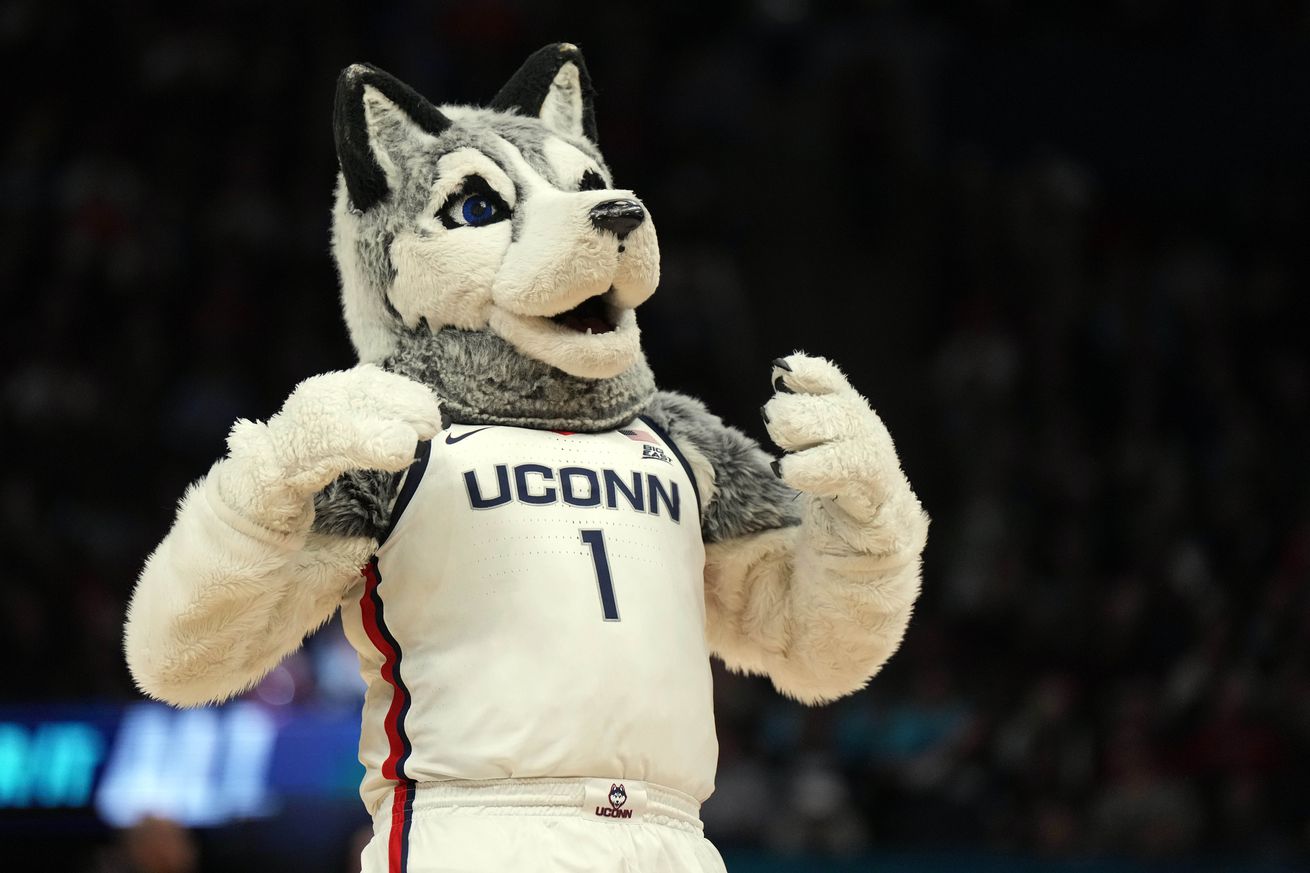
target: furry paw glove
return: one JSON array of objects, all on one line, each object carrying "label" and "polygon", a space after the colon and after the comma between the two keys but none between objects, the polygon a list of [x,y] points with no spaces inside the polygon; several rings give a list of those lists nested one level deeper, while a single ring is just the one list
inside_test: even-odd
[{"label": "furry paw glove", "polygon": [[769,435],[786,454],[773,469],[790,486],[814,498],[809,504],[806,520],[820,525],[857,553],[884,555],[912,548],[919,549],[926,538],[926,519],[902,469],[892,440],[883,422],[835,365],[823,358],[799,353],[775,360],[773,371],[775,394],[762,409]]},{"label": "furry paw glove", "polygon": [[228,437],[229,459],[215,467],[212,477],[222,502],[248,521],[282,534],[308,530],[313,518],[313,495],[347,470],[372,469],[394,472],[403,470],[412,462],[416,443],[437,433],[442,425],[438,400],[430,389],[414,381],[368,364],[309,378],[296,387],[279,412],[266,423],[239,420]]}]

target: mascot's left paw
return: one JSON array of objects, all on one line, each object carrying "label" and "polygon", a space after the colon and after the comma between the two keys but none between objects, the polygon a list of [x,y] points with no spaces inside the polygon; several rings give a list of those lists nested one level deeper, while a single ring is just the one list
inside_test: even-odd
[{"label": "mascot's left paw", "polygon": [[828,498],[858,522],[872,521],[886,500],[909,490],[890,436],[884,424],[865,399],[853,389],[840,369],[825,359],[798,353],[773,361],[774,395],[761,410],[771,439],[788,454],[774,464],[774,472],[795,489],[817,497]]}]

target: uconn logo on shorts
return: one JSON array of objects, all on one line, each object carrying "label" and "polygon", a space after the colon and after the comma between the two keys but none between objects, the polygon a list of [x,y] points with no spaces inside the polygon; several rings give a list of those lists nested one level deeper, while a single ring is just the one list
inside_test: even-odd
[{"label": "uconn logo on shorts", "polygon": [[625,819],[632,818],[633,810],[622,808],[627,801],[627,795],[623,784],[612,784],[608,797],[610,807],[596,806],[595,815],[599,817]]}]

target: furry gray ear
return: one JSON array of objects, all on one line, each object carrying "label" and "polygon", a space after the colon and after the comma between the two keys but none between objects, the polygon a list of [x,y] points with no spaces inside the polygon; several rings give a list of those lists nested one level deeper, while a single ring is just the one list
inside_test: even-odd
[{"label": "furry gray ear", "polygon": [[344,69],[338,77],[334,109],[334,136],[338,160],[352,207],[365,212],[389,195],[388,175],[382,161],[390,162],[382,145],[378,142],[380,129],[409,122],[435,137],[452,124],[441,112],[410,87],[384,71],[369,64],[354,64]]},{"label": "furry gray ear", "polygon": [[532,54],[491,101],[489,107],[501,111],[516,110],[520,115],[539,118],[550,128],[559,133],[575,136],[584,136],[594,143],[598,143],[594,111],[594,89],[583,57],[577,46],[567,43],[555,43],[542,48]]}]

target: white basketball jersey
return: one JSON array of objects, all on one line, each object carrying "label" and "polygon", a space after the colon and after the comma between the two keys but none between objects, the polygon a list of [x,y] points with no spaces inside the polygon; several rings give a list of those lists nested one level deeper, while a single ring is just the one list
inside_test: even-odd
[{"label": "white basketball jersey", "polygon": [[539,777],[615,777],[659,783],[703,801],[712,792],[717,755],[704,607],[704,558],[697,490],[680,452],[652,423],[641,419],[622,429],[600,434],[570,434],[502,426],[457,425],[422,445],[398,497],[391,529],[366,572],[362,595],[342,607],[346,634],[358,651],[367,688],[360,752],[367,773],[360,793],[373,811],[394,787],[410,782]]}]

